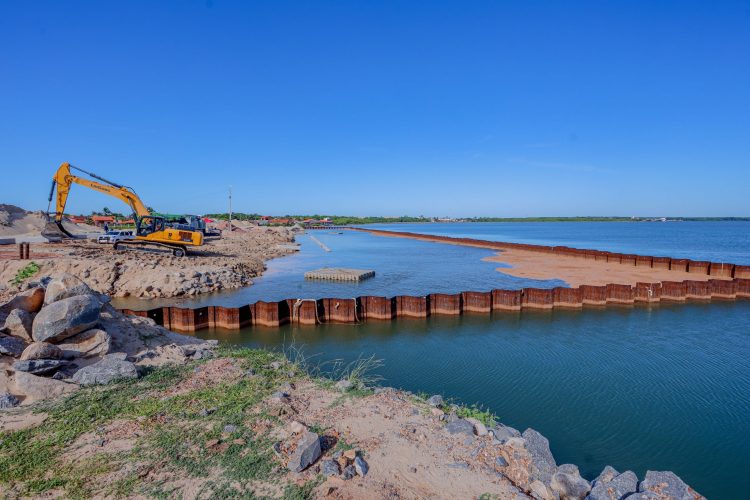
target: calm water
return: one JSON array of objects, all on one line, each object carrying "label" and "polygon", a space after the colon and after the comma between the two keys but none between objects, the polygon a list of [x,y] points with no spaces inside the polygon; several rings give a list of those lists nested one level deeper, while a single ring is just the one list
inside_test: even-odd
[{"label": "calm water", "polygon": [[547,245],[556,245],[658,256],[664,256],[750,265],[750,222],[681,222],[653,223],[635,222],[631,223],[615,222],[560,222],[556,223],[471,223],[439,224],[390,224],[365,226],[378,229],[397,230],[447,236]]},{"label": "calm water", "polygon": [[[326,231],[316,230],[309,233],[330,248],[330,253],[324,250],[307,235],[298,235],[296,239],[300,246],[300,252],[267,262],[267,272],[253,281],[254,285],[246,288],[187,300],[169,299],[145,301],[138,299],[116,299],[118,307],[150,308],[170,304],[178,304],[188,307],[208,305],[240,306],[260,300],[282,300],[288,298],[314,298],[333,297],[348,298],[363,295],[423,295],[429,293],[454,293],[468,290],[485,292],[494,288],[514,289],[526,287],[552,287],[566,285],[562,280],[535,280],[515,277],[495,271],[504,264],[495,262],[483,262],[483,258],[496,254],[490,250],[432,243],[399,238],[387,238],[354,231]],[[334,282],[304,280],[304,273],[321,267],[343,267],[375,270],[376,277],[360,282]]]},{"label": "calm water", "polygon": [[304,346],[305,353],[318,363],[335,359],[352,360],[371,353],[386,363],[378,371],[385,379],[384,384],[419,391],[443,394],[465,403],[481,403],[498,414],[503,422],[521,429],[532,426],[548,437],[558,463],[577,463],[586,477],[592,480],[607,463],[620,470],[633,469],[641,478],[647,469],[676,471],[683,479],[709,498],[742,498],[750,487],[750,326],[750,300],[696,305],[645,307],[570,312],[497,314],[492,318],[473,315],[347,325],[247,329],[241,332],[203,331],[199,336],[254,346]]}]

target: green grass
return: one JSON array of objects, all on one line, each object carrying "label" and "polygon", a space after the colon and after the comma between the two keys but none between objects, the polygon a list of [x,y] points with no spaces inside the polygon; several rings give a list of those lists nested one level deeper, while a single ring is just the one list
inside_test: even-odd
[{"label": "green grass", "polygon": [[11,284],[16,286],[19,285],[29,278],[36,274],[40,268],[38,264],[33,261],[27,265],[23,268],[18,271],[15,276],[10,282]]},{"label": "green grass", "polygon": [[457,416],[464,418],[474,418],[478,420],[488,427],[493,426],[496,424],[498,418],[495,414],[488,410],[483,409],[477,405],[472,405],[470,406],[460,406],[456,411]]},{"label": "green grass", "polygon": [[[252,368],[259,376],[244,378],[234,383],[223,383],[166,398],[162,392],[187,377],[195,367],[206,361],[195,362],[185,366],[158,368],[136,381],[121,381],[103,387],[85,388],[64,399],[38,408],[49,415],[39,426],[19,431],[0,433],[0,484],[11,485],[28,494],[38,495],[53,489],[63,490],[70,497],[90,497],[89,482],[96,476],[119,468],[125,463],[158,464],[165,470],[196,477],[205,475],[208,470],[219,469],[226,480],[244,482],[271,478],[276,472],[271,440],[265,436],[255,436],[249,427],[258,419],[270,419],[274,417],[248,411],[270,395],[286,375],[286,371],[267,368],[268,363],[283,359],[279,355],[259,350],[221,348],[218,355],[231,356],[242,369]],[[65,448],[85,433],[92,432],[116,419],[139,420],[145,429],[131,453],[116,457],[102,453],[74,465],[61,465],[59,458]],[[228,424],[238,425],[238,429],[227,441],[244,438],[246,445],[232,444],[220,454],[204,448],[209,439],[220,439],[223,427]],[[137,476],[130,475],[109,486],[112,496],[126,496],[135,492],[138,481]],[[201,409],[216,408],[209,416],[201,416]]]}]

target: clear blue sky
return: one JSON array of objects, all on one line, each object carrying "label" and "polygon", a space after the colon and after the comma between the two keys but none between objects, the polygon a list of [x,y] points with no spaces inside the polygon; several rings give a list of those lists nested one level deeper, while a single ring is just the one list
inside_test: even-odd
[{"label": "clear blue sky", "polygon": [[[234,210],[275,214],[298,213],[531,216],[538,215],[750,215],[750,1],[432,2],[139,1],[105,2],[6,0],[0,4],[0,201],[34,209],[45,208],[52,173],[63,160],[135,187],[146,203],[162,211],[207,212],[225,210],[227,186],[234,185]],[[71,213],[125,206],[104,196],[78,187],[68,203]]]}]

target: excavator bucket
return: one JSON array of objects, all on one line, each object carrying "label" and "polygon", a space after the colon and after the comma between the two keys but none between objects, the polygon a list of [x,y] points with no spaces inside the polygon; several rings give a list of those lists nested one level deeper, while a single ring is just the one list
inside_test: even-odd
[{"label": "excavator bucket", "polygon": [[58,222],[50,218],[47,214],[47,222],[41,232],[41,236],[42,236],[50,241],[58,241],[64,238],[78,238],[81,236],[77,236],[71,233],[63,226],[62,222]]}]

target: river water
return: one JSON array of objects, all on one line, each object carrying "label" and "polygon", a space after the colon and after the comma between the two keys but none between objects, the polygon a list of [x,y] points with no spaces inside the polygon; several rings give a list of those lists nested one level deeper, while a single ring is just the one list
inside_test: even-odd
[{"label": "river water", "polygon": [[[351,361],[371,354],[385,362],[378,370],[385,384],[419,392],[438,393],[462,403],[479,403],[497,413],[501,421],[522,430],[531,426],[549,438],[557,463],[576,463],[590,480],[608,463],[619,470],[633,469],[641,478],[647,469],[674,471],[708,498],[745,498],[750,488],[750,325],[750,300],[733,302],[612,308],[600,310],[506,313],[364,323],[360,325],[285,326],[280,329],[251,328],[237,332],[203,331],[197,335],[238,344],[279,348],[295,346],[320,363],[336,359]],[[242,305],[259,299],[346,297],[368,294],[387,295],[561,285],[557,280],[537,282],[511,277],[495,271],[499,264],[480,260],[492,251],[352,232],[316,231],[314,235],[333,250],[327,253],[305,235],[299,237],[302,252],[270,262],[268,272],[250,288],[195,300],[192,304]],[[398,224],[371,227],[459,237],[592,248],[623,252],[750,264],[750,222],[610,223]],[[377,277],[359,284],[305,282],[303,272],[321,266],[374,268]]]}]

